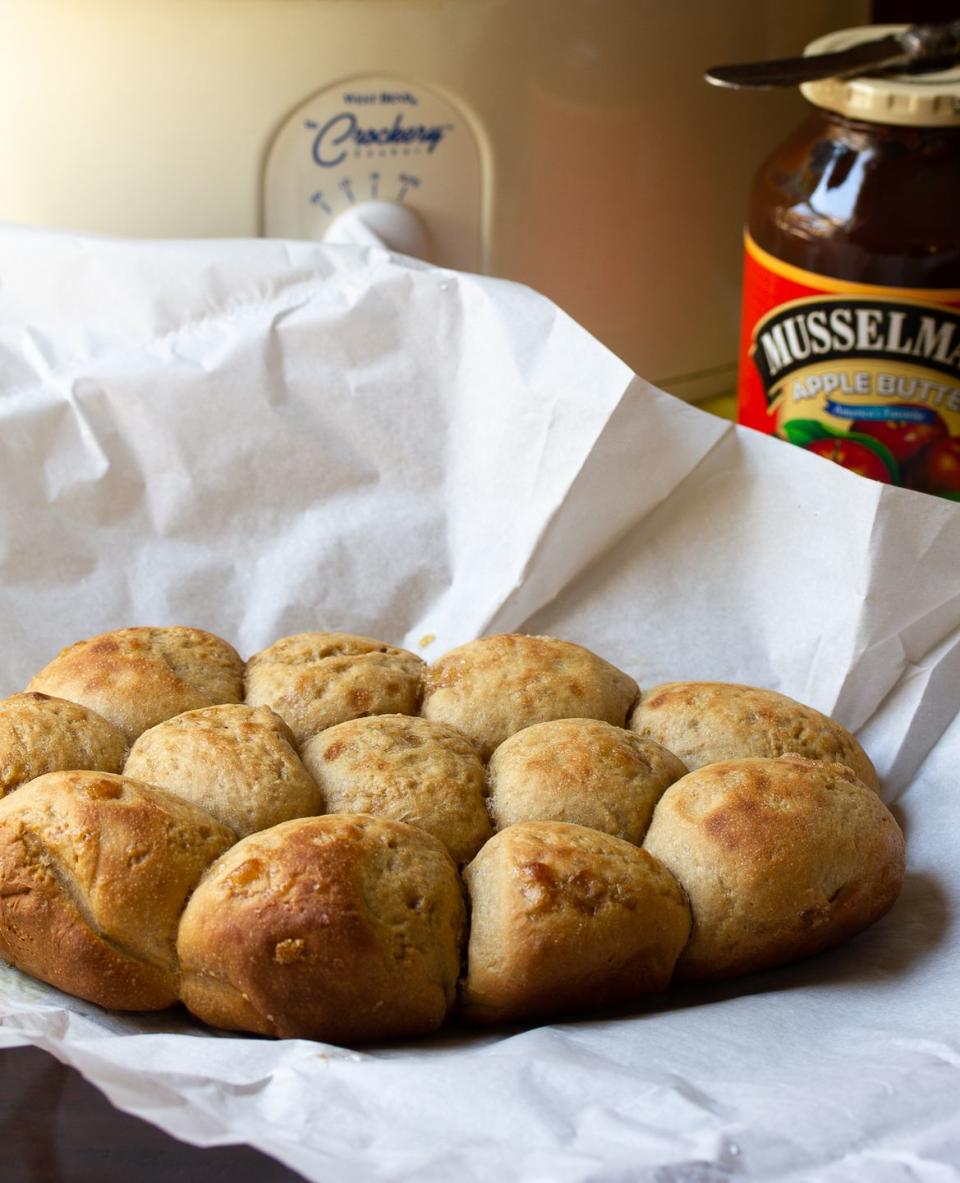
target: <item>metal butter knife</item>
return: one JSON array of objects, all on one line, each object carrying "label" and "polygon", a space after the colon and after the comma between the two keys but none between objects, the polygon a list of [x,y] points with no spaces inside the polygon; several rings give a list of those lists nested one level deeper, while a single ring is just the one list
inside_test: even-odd
[{"label": "metal butter knife", "polygon": [[711,67],[705,74],[707,81],[718,86],[734,88],[766,88],[794,86],[804,82],[833,77],[847,77],[896,65],[923,66],[927,68],[947,67],[960,59],[960,19],[943,23],[913,25],[904,30],[836,52],[762,62]]}]

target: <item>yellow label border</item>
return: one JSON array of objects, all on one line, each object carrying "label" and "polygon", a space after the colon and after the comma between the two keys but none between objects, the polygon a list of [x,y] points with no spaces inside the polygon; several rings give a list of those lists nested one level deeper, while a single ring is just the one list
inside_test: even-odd
[{"label": "yellow label border", "polygon": [[803,269],[783,261],[766,251],[755,242],[748,230],[744,232],[744,243],[747,253],[765,269],[793,282],[827,293],[872,295],[904,298],[919,302],[960,303],[960,289],[938,289],[893,287],[840,280]]}]

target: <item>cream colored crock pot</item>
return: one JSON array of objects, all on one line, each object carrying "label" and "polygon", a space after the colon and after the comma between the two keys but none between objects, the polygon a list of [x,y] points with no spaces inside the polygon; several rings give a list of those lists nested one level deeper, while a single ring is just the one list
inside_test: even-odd
[{"label": "cream colored crock pot", "polygon": [[691,398],[732,386],[736,341],[740,235],[747,178],[793,117],[791,96],[720,94],[701,81],[706,65],[796,52],[815,35],[864,18],[865,3],[817,0],[794,6],[775,0],[416,0],[0,0],[0,220],[121,235],[178,237],[267,235],[384,242],[452,267],[484,271],[531,284],[556,300],[641,373]]}]

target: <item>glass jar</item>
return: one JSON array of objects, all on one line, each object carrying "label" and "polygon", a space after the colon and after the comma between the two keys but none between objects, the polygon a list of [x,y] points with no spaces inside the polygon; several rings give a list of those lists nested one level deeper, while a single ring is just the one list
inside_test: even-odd
[{"label": "glass jar", "polygon": [[[740,423],[771,433],[874,479],[960,500],[960,66],[941,71],[818,81],[801,88],[814,111],[762,166],[752,187],[747,220],[738,412]],[[833,33],[807,47],[810,53],[830,52],[890,32],[889,25]]]}]

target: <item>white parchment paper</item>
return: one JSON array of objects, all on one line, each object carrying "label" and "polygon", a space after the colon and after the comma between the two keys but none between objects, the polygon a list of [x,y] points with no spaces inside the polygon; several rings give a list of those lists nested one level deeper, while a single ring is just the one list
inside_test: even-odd
[{"label": "white parchment paper", "polygon": [[366,632],[434,656],[485,631],[552,632],[592,647],[648,685],[669,678],[725,678],[777,688],[834,715],[861,734],[908,835],[909,876],[900,903],[880,924],[835,953],[721,988],[672,994],[642,1011],[535,1029],[475,1033],[454,1028],[432,1042],[361,1050],[214,1035],[177,1011],[151,1017],[110,1015],[0,967],[0,1047],[32,1042],[76,1067],[118,1105],[199,1146],[247,1141],[315,1180],[639,1180],[663,1183],[769,1180],[893,1183],[960,1179],[960,871],[960,505],[864,481],[815,457],[709,417],[649,387],[546,300],[510,284],[437,270],[379,252],[278,242],[130,243],[0,229],[0,695],[16,691],[66,643],[129,624],[191,624],[215,630],[248,654],[286,633],[317,628]]}]

